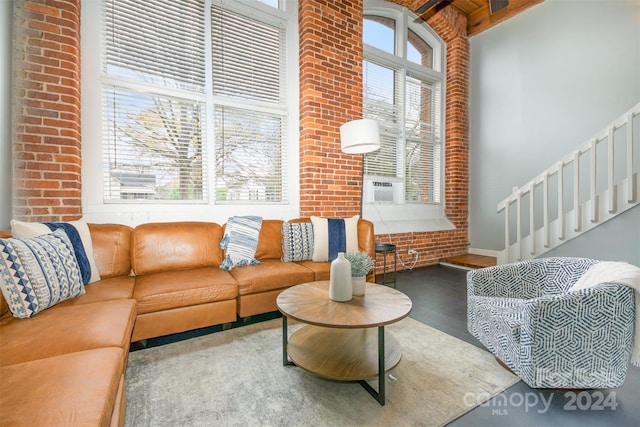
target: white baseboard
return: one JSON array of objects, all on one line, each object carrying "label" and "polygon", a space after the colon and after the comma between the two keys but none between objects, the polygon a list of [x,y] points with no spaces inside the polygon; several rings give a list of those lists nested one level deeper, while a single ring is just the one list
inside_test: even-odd
[{"label": "white baseboard", "polygon": [[486,256],[493,257],[497,258],[500,251],[491,250],[487,249],[473,248],[468,248],[468,253],[470,254]]}]

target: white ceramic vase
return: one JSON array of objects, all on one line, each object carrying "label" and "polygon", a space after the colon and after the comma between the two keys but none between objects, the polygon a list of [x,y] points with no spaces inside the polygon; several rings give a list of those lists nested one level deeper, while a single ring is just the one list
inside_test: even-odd
[{"label": "white ceramic vase", "polygon": [[360,276],[356,277],[352,277],[352,295],[355,296],[361,296],[365,294],[366,282],[366,276]]},{"label": "white ceramic vase", "polygon": [[348,301],[352,299],[352,289],[351,266],[349,261],[345,258],[345,254],[343,252],[339,252],[337,258],[332,261],[330,269],[330,299],[335,301],[342,302]]}]

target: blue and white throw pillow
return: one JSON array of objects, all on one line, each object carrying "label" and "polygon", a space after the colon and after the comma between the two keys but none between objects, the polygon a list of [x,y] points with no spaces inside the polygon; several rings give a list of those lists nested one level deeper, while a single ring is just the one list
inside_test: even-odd
[{"label": "blue and white throw pillow", "polygon": [[56,229],[61,228],[66,232],[74,248],[74,252],[76,256],[80,269],[83,282],[85,284],[93,283],[101,279],[99,273],[94,257],[92,240],[88,226],[86,222],[81,220],[66,222],[51,222],[47,223],[31,222],[26,222],[15,220],[11,220],[10,224],[13,238],[30,238],[50,233]]},{"label": "blue and white throw pillow", "polygon": [[292,223],[284,222],[282,225],[282,245],[283,255],[281,259],[284,262],[311,260],[313,252],[313,246],[314,242],[313,235],[313,227],[312,223]]},{"label": "blue and white throw pillow", "polygon": [[339,252],[359,252],[358,243],[358,235],[357,228],[359,216],[358,215],[348,218],[325,218],[312,216],[311,219],[313,226],[314,239],[312,261],[319,262],[333,261],[336,258]]},{"label": "blue and white throw pillow", "polygon": [[52,233],[30,238],[20,238],[0,239],[0,288],[7,304],[14,317],[19,318],[28,318],[65,300],[85,294],[84,285],[82,281],[79,267],[71,241],[63,230],[56,230]]},{"label": "blue and white throw pillow", "polygon": [[235,266],[242,266],[260,264],[260,262],[255,258],[260,230],[262,225],[262,217],[254,216],[235,216],[229,218],[227,222],[224,235],[219,246],[221,249],[226,250],[226,255],[224,261],[220,264],[220,268],[227,271],[231,270]]}]

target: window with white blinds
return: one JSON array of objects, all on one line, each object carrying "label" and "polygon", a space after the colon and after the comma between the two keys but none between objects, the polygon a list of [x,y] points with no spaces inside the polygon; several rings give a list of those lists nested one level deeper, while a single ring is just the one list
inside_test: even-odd
[{"label": "window with white blinds", "polygon": [[229,2],[193,0],[156,0],[136,1],[104,0],[102,42],[103,47],[102,94],[102,110],[104,177],[104,202],[178,201],[207,202],[212,198],[217,202],[286,202],[286,169],[282,167],[285,153],[287,104],[285,89],[286,32],[287,22],[281,15],[264,13],[264,5],[259,12],[251,6],[259,1]]},{"label": "window with white blinds", "polygon": [[109,166],[105,171],[104,196],[106,200],[204,200],[206,195],[206,151],[202,141],[205,133],[205,103],[200,101],[136,92],[110,85],[103,87],[104,164]]},{"label": "window with white blinds", "polygon": [[279,102],[281,97],[280,86],[284,72],[282,60],[284,56],[281,51],[284,47],[285,28],[279,28],[271,24],[267,24],[235,12],[213,7],[212,15],[213,92],[217,95],[235,97],[270,102]]},{"label": "window with white blinds", "polygon": [[430,82],[407,73],[406,78],[405,103],[405,118],[404,122],[406,143],[405,144],[405,201],[417,203],[440,203],[441,150],[440,101],[441,86],[439,82]]},{"label": "window with white blinds", "polygon": [[[434,37],[419,38],[428,32],[417,20],[407,19],[407,13],[395,13],[391,11],[382,11],[380,16],[365,11],[364,41],[365,49],[363,68],[363,117],[376,119],[380,123],[381,149],[365,155],[365,180],[396,183],[402,186],[403,201],[394,199],[394,203],[440,204],[442,197],[442,125],[442,89],[443,73],[433,66],[441,63],[433,56],[442,49],[434,49],[433,44],[437,43]],[[395,31],[375,32],[371,30],[382,25]],[[393,53],[380,47],[394,45]],[[380,37],[393,37],[393,40],[380,41]]]},{"label": "window with white blinds", "polygon": [[363,117],[375,119],[380,124],[381,144],[380,149],[365,155],[365,175],[389,178],[402,177],[398,156],[402,151],[400,146],[402,133],[401,106],[398,102],[401,97],[402,90],[400,86],[401,81],[398,77],[401,70],[395,65],[378,60],[371,60],[365,59],[363,65]]},{"label": "window with white blinds", "polygon": [[105,73],[110,76],[167,87],[203,92],[205,84],[204,3],[199,0],[182,0],[178,2],[170,0],[122,1],[114,0],[106,0],[104,12],[105,25],[103,37],[105,48]]},{"label": "window with white blinds", "polygon": [[282,156],[281,143],[283,130],[283,119],[278,115],[251,111],[228,107],[217,107],[215,117],[216,128],[220,130],[216,134],[216,200],[224,200],[279,201],[283,199],[282,166],[285,162]]}]

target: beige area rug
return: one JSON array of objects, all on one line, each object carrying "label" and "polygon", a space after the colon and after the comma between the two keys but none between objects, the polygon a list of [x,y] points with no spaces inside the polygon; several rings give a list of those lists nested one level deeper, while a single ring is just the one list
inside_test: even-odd
[{"label": "beige area rug", "polygon": [[[339,382],[321,379],[297,367],[282,365],[282,338],[281,319],[276,319],[167,345],[133,352],[129,355],[126,396],[126,426],[386,426],[433,426],[444,425],[517,382],[518,378],[501,368],[490,353],[411,319],[407,318],[384,329],[400,342],[403,354],[400,363],[386,375],[386,406],[381,406],[357,382]],[[302,325],[289,323],[289,334]],[[377,390],[377,378],[370,382]]]}]

